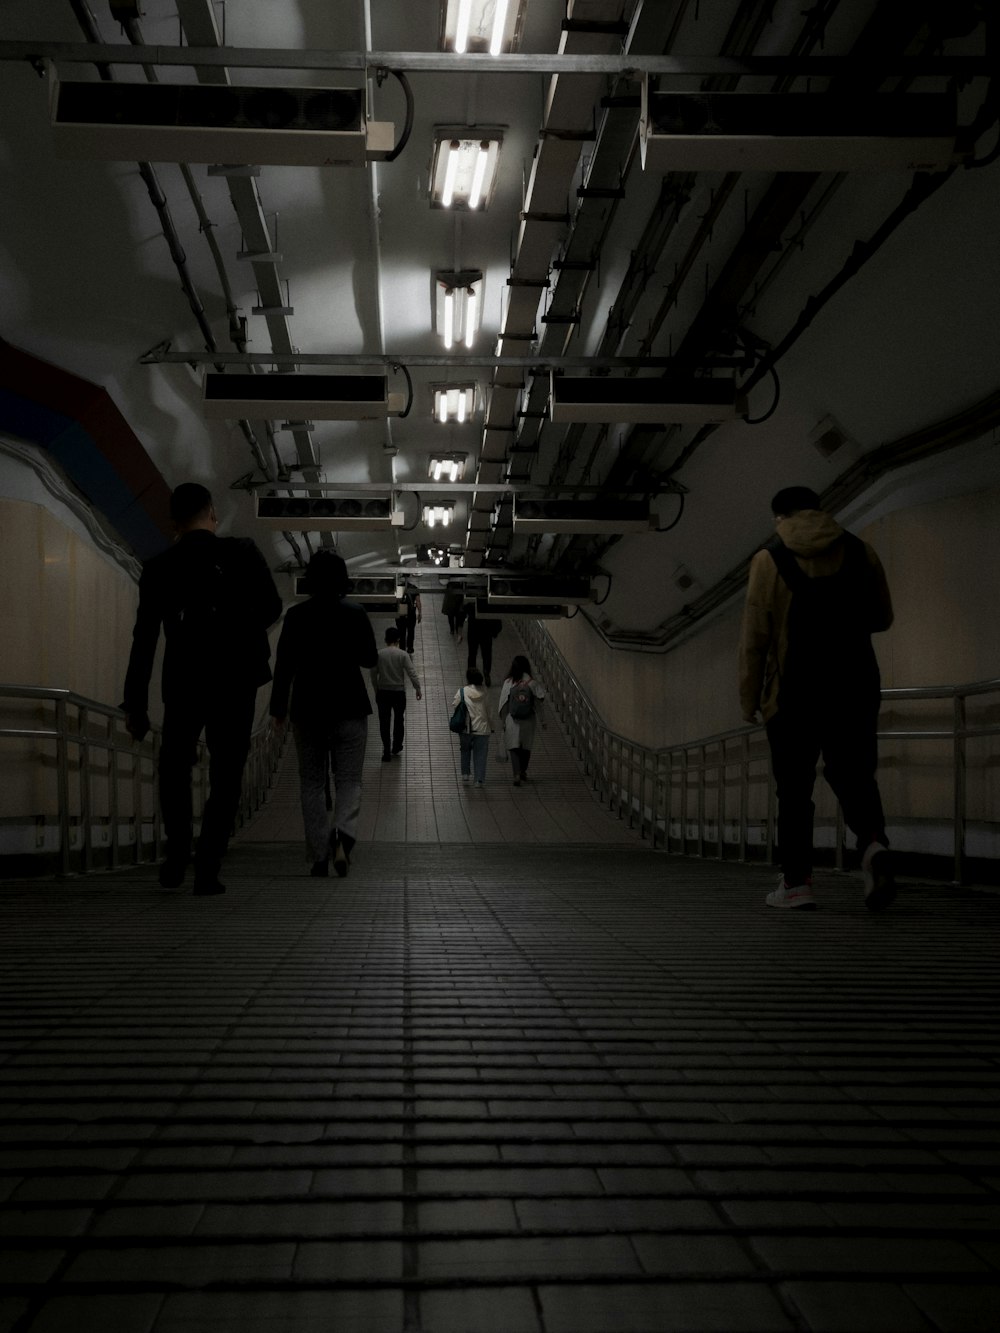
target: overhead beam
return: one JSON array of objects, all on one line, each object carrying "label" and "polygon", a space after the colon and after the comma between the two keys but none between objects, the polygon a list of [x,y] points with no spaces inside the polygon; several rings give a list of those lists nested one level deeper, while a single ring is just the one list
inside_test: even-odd
[{"label": "overhead beam", "polygon": [[0,61],[51,61],[66,63],[299,70],[375,72],[386,68],[412,73],[432,73],[628,75],[763,77],[845,77],[870,71],[912,77],[937,74],[967,78],[990,74],[995,66],[988,56],[896,56],[865,62],[847,57],[755,57],[737,58],[702,56],[515,54],[497,55],[394,51],[359,52],[355,51],[146,45],[133,47],[118,43],[73,43],[49,41],[0,40]]},{"label": "overhead beam", "polygon": [[260,352],[256,353],[193,351],[162,351],[154,349],[139,358],[140,364],[276,365],[280,366],[323,365],[406,367],[456,367],[489,368],[502,367],[542,369],[677,368],[682,367],[732,369],[749,368],[753,361],[747,358],[682,359],[675,357],[545,356],[512,356],[445,354],[356,354],[281,352]]}]

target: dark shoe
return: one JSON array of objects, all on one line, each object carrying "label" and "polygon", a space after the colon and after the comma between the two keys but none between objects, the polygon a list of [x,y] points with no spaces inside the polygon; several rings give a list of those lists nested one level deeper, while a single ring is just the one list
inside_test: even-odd
[{"label": "dark shoe", "polygon": [[314,862],[309,873],[311,877],[328,877],[329,857],[324,859]]},{"label": "dark shoe", "polygon": [[168,889],[175,889],[181,886],[185,880],[187,868],[187,861],[174,859],[167,857],[159,868],[159,883],[161,887]]},{"label": "dark shoe", "polygon": [[513,780],[513,787],[521,787],[521,779],[518,777]]},{"label": "dark shoe", "polygon": [[867,848],[862,858],[862,867],[865,889],[865,904],[869,911],[876,912],[884,910],[896,899],[897,889],[894,877],[891,854],[883,844],[874,841]]},{"label": "dark shoe", "polygon": [[401,754],[403,747],[401,745],[397,747],[393,747],[392,752],[392,756],[397,757]]},{"label": "dark shoe", "polygon": [[194,896],[206,896],[224,894],[227,888],[214,876],[201,878],[196,876],[193,891]]},{"label": "dark shoe", "polygon": [[491,686],[491,677],[489,673],[484,673],[484,682],[487,687]]},{"label": "dark shoe", "polygon": [[349,862],[347,853],[341,840],[338,837],[333,849],[333,863],[334,869],[337,875],[342,878],[348,874]]},{"label": "dark shoe", "polygon": [[391,762],[392,758],[392,754],[388,752],[384,752],[381,757],[381,762],[386,763]]}]

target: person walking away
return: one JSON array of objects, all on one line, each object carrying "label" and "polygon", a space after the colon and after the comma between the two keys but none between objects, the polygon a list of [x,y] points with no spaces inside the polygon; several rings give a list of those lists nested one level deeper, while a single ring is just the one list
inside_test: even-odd
[{"label": "person walking away", "polygon": [[[331,858],[337,875],[346,876],[356,839],[361,802],[363,765],[371,706],[361,669],[375,667],[378,651],[368,615],[360,605],[346,599],[348,576],[345,561],[332,550],[319,550],[309,561],[305,578],[308,600],[288,610],[277,647],[270,711],[276,731],[281,731],[290,717],[298,754],[305,839],[314,877],[326,877]],[[327,807],[326,784],[328,768],[332,773],[334,791],[332,827]]]},{"label": "person walking away", "polygon": [[880,679],[870,635],[888,629],[894,617],[884,569],[872,547],[847,532],[822,507],[817,493],[806,487],[790,487],[778,492],[771,503],[777,533],[751,561],[740,643],[740,698],[744,720],[765,722],[778,801],[778,840],[782,870],[779,887],[765,899],[770,907],[813,910],[812,871],[814,805],[812,799],[818,759],[823,756],[824,776],[840,802],[846,823],[858,839],[867,908],[878,912],[894,901],[896,889],[876,771]]},{"label": "person walking away", "polygon": [[527,770],[534,739],[536,719],[545,727],[541,714],[541,707],[545,697],[544,689],[532,678],[530,664],[526,657],[518,654],[513,660],[501,688],[498,711],[503,730],[505,743],[512,762],[514,787],[528,781]]},{"label": "person walking away", "polygon": [[402,752],[405,732],[404,719],[406,704],[405,677],[409,676],[414,688],[415,698],[419,701],[422,697],[420,681],[409,655],[399,647],[399,630],[391,625],[385,631],[385,647],[379,650],[376,665],[370,670],[379,720],[380,733],[383,747],[382,762],[388,762]]},{"label": "person walking away", "polygon": [[462,642],[462,627],[465,621],[465,607],[463,590],[457,583],[453,582],[446,587],[442,600],[442,613],[447,616],[450,635],[458,641]]},{"label": "person walking away", "polygon": [[493,642],[502,630],[502,622],[497,618],[484,618],[477,615],[474,602],[470,602],[468,606],[466,635],[467,639],[468,655],[467,666],[471,669],[477,666],[477,654],[481,654],[482,669],[486,686],[491,686]]},{"label": "person walking away", "polygon": [[[158,873],[164,888],[178,888],[183,883],[194,851],[194,895],[225,893],[219,874],[239,805],[243,771],[250,744],[258,688],[270,679],[268,627],[280,618],[282,602],[264,558],[252,540],[217,536],[218,520],[210,492],[198,483],[184,482],[171,494],[170,513],[177,535],[173,546],[145,563],[139,583],[139,599],[122,705],[129,734],[141,741],[149,730],[148,693],[161,626],[165,640],[161,682],[164,711],[158,769],[159,800],[166,834],[166,855]],[[209,795],[204,808],[196,851],[193,846],[192,769],[203,730],[209,754]]]},{"label": "person walking away", "polygon": [[475,787],[482,788],[485,782],[491,727],[487,710],[487,695],[483,687],[483,674],[474,666],[466,671],[466,685],[456,692],[452,702],[452,709],[457,708],[460,701],[464,701],[466,712],[466,728],[459,734],[460,746],[460,770],[463,784],[467,786],[474,771]]},{"label": "person walking away", "polygon": [[414,651],[416,626],[422,619],[422,609],[419,591],[408,582],[404,585],[397,603],[397,614],[396,623],[402,648],[412,656]]}]

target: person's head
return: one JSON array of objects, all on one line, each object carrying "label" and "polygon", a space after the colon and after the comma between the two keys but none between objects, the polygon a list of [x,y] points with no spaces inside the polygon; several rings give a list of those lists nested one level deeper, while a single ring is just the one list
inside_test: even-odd
[{"label": "person's head", "polygon": [[197,528],[204,528],[214,531],[218,523],[211,494],[202,484],[191,482],[186,482],[178,485],[171,495],[169,506],[170,516],[178,533],[184,533]]},{"label": "person's head", "polygon": [[311,558],[307,567],[305,577],[305,591],[312,596],[343,597],[348,590],[349,580],[346,563],[335,551],[324,549],[315,553]]},{"label": "person's head", "polygon": [[466,683],[478,687],[482,687],[484,679],[483,674],[478,668],[472,667],[467,670],[466,675]]},{"label": "person's head", "polygon": [[400,637],[398,628],[394,626],[390,626],[385,631],[384,637],[385,641],[388,646],[393,646],[398,644]]},{"label": "person's head", "polygon": [[512,662],[508,674],[509,678],[513,681],[521,680],[531,676],[531,669],[528,659],[522,655],[516,655]]},{"label": "person's head", "polygon": [[791,486],[783,489],[776,493],[771,502],[772,515],[776,518],[789,517],[802,510],[822,508],[820,498],[816,492],[810,488],[799,486]]}]

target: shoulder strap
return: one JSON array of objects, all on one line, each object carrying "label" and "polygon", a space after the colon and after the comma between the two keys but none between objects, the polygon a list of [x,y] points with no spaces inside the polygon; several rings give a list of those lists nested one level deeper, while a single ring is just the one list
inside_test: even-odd
[{"label": "shoulder strap", "polygon": [[799,590],[808,583],[808,579],[799,566],[793,553],[784,544],[779,536],[775,533],[763,547],[770,554],[781,578],[793,593]]}]

